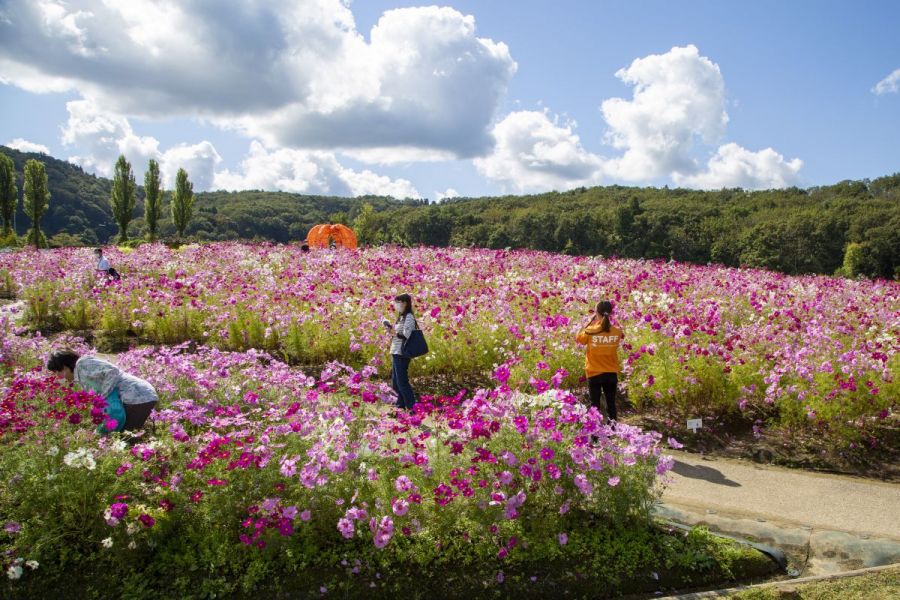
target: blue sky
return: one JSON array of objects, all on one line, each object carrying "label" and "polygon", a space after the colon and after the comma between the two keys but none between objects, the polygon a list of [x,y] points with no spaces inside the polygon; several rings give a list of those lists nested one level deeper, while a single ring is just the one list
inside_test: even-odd
[{"label": "blue sky", "polygon": [[[618,2],[456,1],[441,13],[412,2],[355,2],[349,12],[334,0],[259,1],[256,21],[213,14],[181,15],[216,26],[192,39],[196,48],[171,48],[163,35],[151,40],[109,37],[99,25],[120,17],[137,28],[165,24],[165,1],[123,14],[101,14],[100,2],[0,2],[5,19],[0,33],[0,144],[23,139],[105,175],[121,150],[138,166],[155,157],[170,171],[185,165],[202,187],[261,188],[352,195],[364,193],[480,195],[540,191],[598,184],[675,185],[703,188],[809,186],[900,172],[900,3],[888,1]],[[230,37],[241,56],[264,56],[228,68],[216,38]],[[270,58],[297,51],[312,53],[302,61],[267,71]],[[341,49],[318,54],[307,46],[311,30]],[[411,47],[418,61],[407,73],[393,55]],[[377,44],[370,33],[380,19],[387,19]],[[267,43],[278,28],[287,32],[279,44]],[[290,30],[298,21],[308,28],[295,38]],[[474,32],[465,29],[467,15],[474,17]],[[316,10],[327,18],[305,22]],[[467,60],[468,67],[456,73],[453,65]],[[252,93],[237,93],[245,81]],[[335,117],[334,103],[347,109]],[[166,69],[179,71],[170,83]]]}]

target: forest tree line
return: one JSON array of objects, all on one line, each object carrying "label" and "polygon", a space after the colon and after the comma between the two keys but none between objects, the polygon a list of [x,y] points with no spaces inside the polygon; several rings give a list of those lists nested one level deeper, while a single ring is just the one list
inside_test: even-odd
[{"label": "forest tree line", "polygon": [[[846,181],[827,186],[749,192],[740,189],[706,190],[605,186],[533,195],[450,199],[434,205],[424,200],[398,200],[386,197],[347,198],[258,191],[194,193],[193,214],[183,234],[193,240],[251,239],[286,243],[302,240],[311,226],[323,222],[340,222],[354,227],[361,243],[534,249],[578,255],[618,256],[770,268],[790,274],[817,273],[889,278],[900,277],[900,173],[872,180]],[[90,175],[75,165],[49,157],[0,148],[14,162],[21,197],[21,179],[26,159],[37,157],[45,163],[52,198],[41,225],[51,246],[115,242],[118,229],[111,207],[114,187],[111,180]],[[129,235],[133,242],[147,238],[144,186],[136,186]],[[165,241],[177,234],[169,206],[172,193],[163,190],[156,235]],[[25,236],[29,223],[19,201],[16,217],[16,234]]]}]

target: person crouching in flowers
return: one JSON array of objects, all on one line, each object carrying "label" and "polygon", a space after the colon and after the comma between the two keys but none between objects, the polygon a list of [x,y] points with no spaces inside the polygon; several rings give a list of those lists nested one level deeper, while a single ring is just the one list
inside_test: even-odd
[{"label": "person crouching in flowers", "polygon": [[[114,431],[131,431],[141,429],[158,401],[158,394],[149,382],[121,370],[114,364],[96,357],[82,356],[68,348],[52,352],[47,363],[47,369],[61,376],[68,381],[77,383],[83,388],[96,392],[107,400],[107,414],[117,422]],[[100,425],[101,434],[110,432],[106,425]]]},{"label": "person crouching in flowers", "polygon": [[383,325],[394,332],[391,342],[390,351],[392,359],[392,386],[398,397],[398,408],[412,410],[417,400],[416,394],[410,385],[408,371],[410,362],[410,358],[403,353],[403,345],[417,326],[413,311],[411,295],[407,294],[402,294],[395,297],[395,307],[397,314],[396,322],[392,325],[390,321],[386,319],[382,320]]},{"label": "person crouching in flowers", "polygon": [[617,414],[615,398],[618,384],[618,373],[622,371],[618,353],[618,348],[625,336],[624,329],[611,324],[610,316],[613,311],[613,304],[605,300],[598,303],[595,312],[589,324],[578,332],[576,339],[577,343],[587,346],[586,351],[585,366],[589,395],[591,404],[601,410],[600,405],[601,398],[605,394],[608,420],[617,421]]}]

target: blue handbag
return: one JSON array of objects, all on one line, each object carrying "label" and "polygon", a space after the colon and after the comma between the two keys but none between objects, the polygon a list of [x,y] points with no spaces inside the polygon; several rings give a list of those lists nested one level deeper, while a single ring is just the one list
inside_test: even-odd
[{"label": "blue handbag", "polygon": [[[111,418],[116,419],[117,423],[116,427],[114,431],[120,432],[124,430],[126,416],[125,409],[120,397],[118,387],[105,397],[107,404],[105,411],[106,415]],[[98,431],[103,434],[111,433],[102,423],[98,428]]]},{"label": "blue handbag", "polygon": [[409,358],[414,358],[422,356],[428,353],[429,351],[428,345],[423,333],[418,327],[418,323],[409,336],[403,343],[402,348],[403,355]]}]

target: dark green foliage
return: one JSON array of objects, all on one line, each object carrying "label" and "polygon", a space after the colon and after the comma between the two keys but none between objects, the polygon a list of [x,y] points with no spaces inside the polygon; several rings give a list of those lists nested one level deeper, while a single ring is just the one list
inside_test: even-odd
[{"label": "dark green foliage", "polygon": [[135,202],[135,193],[136,187],[134,175],[130,164],[126,159],[124,155],[120,155],[116,163],[110,199],[110,204],[114,218],[119,228],[118,244],[128,242],[128,227],[133,217]]},{"label": "dark green foliage", "polygon": [[173,195],[171,205],[172,219],[179,239],[184,236],[185,231],[193,216],[194,202],[193,184],[189,180],[187,172],[182,168],[177,171],[175,189]]},{"label": "dark green foliage", "polygon": [[[0,146],[0,152],[12,158],[15,167],[17,184],[21,194],[25,161],[31,158],[38,158],[44,162],[53,199],[53,203],[42,219],[42,228],[49,235],[65,232],[78,236],[86,244],[93,245],[109,240],[116,231],[109,204],[111,181],[88,174],[76,165],[36,153],[26,153]],[[16,213],[16,228],[19,235],[26,234],[29,221],[20,203]]]},{"label": "dark green foliage", "polygon": [[585,519],[571,528],[567,545],[561,546],[554,536],[545,543],[515,548],[505,560],[496,559],[498,544],[460,526],[458,537],[437,540],[427,534],[408,537],[397,535],[386,549],[378,550],[370,543],[338,540],[324,545],[314,536],[301,533],[286,539],[273,538],[265,550],[240,546],[234,526],[214,524],[200,528],[175,524],[158,524],[158,545],[153,549],[103,551],[97,542],[107,531],[87,532],[83,539],[71,537],[43,557],[40,576],[13,582],[0,578],[0,594],[5,598],[57,597],[53,594],[64,586],[74,598],[124,597],[137,599],[176,598],[321,598],[323,586],[331,598],[545,598],[561,596],[561,589],[571,598],[617,598],[625,594],[642,594],[738,581],[772,574],[776,569],[773,561],[751,548],[714,536],[699,527],[686,534],[657,527],[612,527]]},{"label": "dark green foliage", "polygon": [[149,241],[155,241],[157,235],[159,222],[161,214],[161,206],[163,193],[161,185],[159,164],[156,160],[150,159],[144,181],[145,198],[144,217],[147,229],[147,233]]},{"label": "dark green foliage", "polygon": [[[421,200],[398,200],[382,197],[345,198],[258,191],[197,193],[185,235],[195,240],[256,239],[285,243],[304,239],[311,225],[336,221],[362,226],[361,242],[539,249],[576,255],[604,255],[771,268],[792,274],[815,273],[894,278],[900,268],[900,173],[868,181],[843,181],[831,186],[750,192],[739,189],[708,191],[663,188],[599,187],[534,195],[452,199],[435,206]],[[49,235],[67,231],[90,244],[108,241],[115,231],[108,204],[110,181],[87,174],[72,165],[43,155],[55,201],[42,222]],[[166,239],[177,232],[168,210],[159,219],[158,236]],[[13,159],[18,174],[29,155],[2,147]],[[845,269],[845,254],[851,243],[859,245],[852,250],[851,271]],[[132,224],[143,232],[150,228],[142,217]],[[138,208],[143,209],[143,189],[138,189]],[[19,220],[20,235],[26,225]],[[373,211],[362,211],[367,203]]]},{"label": "dark green foliage", "polygon": [[2,225],[2,233],[0,237],[7,238],[12,234],[13,219],[18,199],[18,195],[16,183],[15,168],[12,160],[4,154],[0,154],[0,225]]},{"label": "dark green foliage", "polygon": [[85,245],[80,238],[68,233],[62,232],[54,235],[47,240],[47,247],[52,248],[82,247]]},{"label": "dark green foliage", "polygon": [[37,248],[46,246],[46,238],[40,227],[40,220],[48,208],[50,196],[48,179],[43,162],[31,158],[25,163],[24,172],[24,199],[23,203],[26,214],[31,223],[26,240]]},{"label": "dark green foliage", "polygon": [[380,242],[380,231],[383,227],[383,224],[379,222],[379,217],[376,213],[374,207],[369,203],[365,203],[352,223],[352,227],[357,237],[359,244],[364,245],[371,245]]}]

